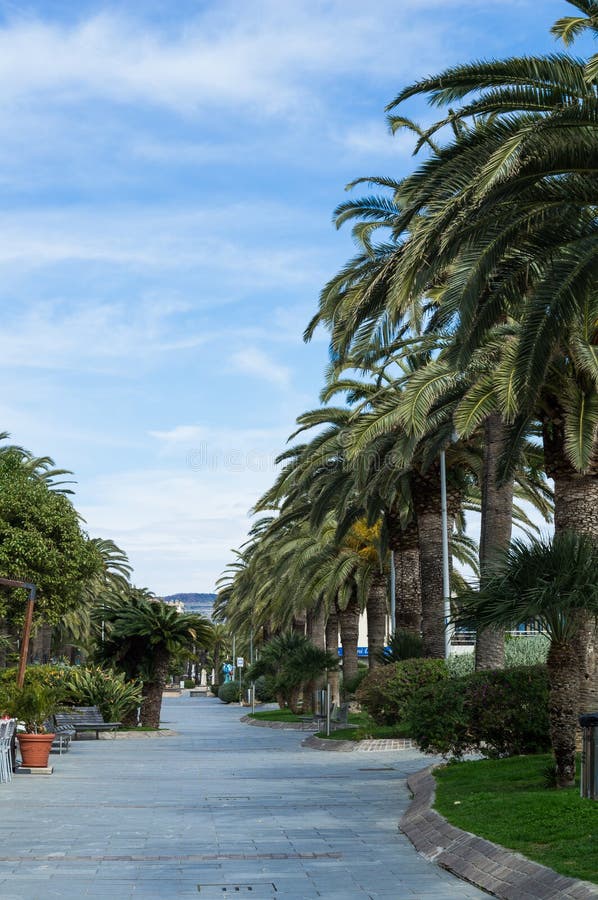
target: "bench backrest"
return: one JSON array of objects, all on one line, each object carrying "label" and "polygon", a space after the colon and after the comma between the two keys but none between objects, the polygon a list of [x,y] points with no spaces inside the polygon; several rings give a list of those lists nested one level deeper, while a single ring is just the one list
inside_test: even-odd
[{"label": "bench backrest", "polygon": [[74,707],[68,710],[56,713],[55,718],[58,725],[76,724],[78,722],[92,723],[100,725],[104,724],[104,720],[97,705],[88,707]]}]

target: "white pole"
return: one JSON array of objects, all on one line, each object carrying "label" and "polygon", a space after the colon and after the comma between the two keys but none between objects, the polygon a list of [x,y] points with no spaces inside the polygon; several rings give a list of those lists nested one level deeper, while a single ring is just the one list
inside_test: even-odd
[{"label": "white pole", "polygon": [[443,583],[443,594],[445,629],[445,658],[449,657],[451,650],[452,629],[450,625],[450,617],[451,613],[450,602],[450,579],[449,556],[448,529],[447,491],[446,486],[446,458],[445,451],[441,449],[440,456],[441,504],[442,536],[442,561]]}]

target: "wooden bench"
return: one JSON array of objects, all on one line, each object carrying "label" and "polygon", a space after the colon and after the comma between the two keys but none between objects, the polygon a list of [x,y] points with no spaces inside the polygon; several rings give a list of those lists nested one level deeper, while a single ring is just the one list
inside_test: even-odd
[{"label": "wooden bench", "polygon": [[96,739],[99,739],[99,732],[115,732],[120,726],[121,722],[105,722],[97,706],[90,707],[74,707],[69,710],[54,714],[57,727],[68,726],[74,730],[77,737],[82,733],[96,733]]}]

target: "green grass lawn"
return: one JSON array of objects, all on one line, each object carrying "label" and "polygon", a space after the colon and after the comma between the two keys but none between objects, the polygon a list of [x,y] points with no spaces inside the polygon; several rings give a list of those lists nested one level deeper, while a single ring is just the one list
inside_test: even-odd
[{"label": "green grass lawn", "polygon": [[[410,737],[401,725],[389,726],[379,726],[372,722],[368,715],[363,713],[349,713],[348,720],[353,727],[335,730],[330,734],[329,739],[334,740],[361,740],[369,738],[381,738]],[[268,721],[281,722],[300,722],[302,717],[284,709],[276,709],[257,712],[253,714],[249,714],[251,718]],[[326,738],[325,731],[317,733],[318,737]]]},{"label": "green grass lawn", "polygon": [[578,787],[561,790],[544,788],[544,771],[551,762],[549,754],[503,759],[456,762],[435,771],[437,786],[435,808],[454,825],[514,850],[567,876],[598,882],[598,804],[594,801],[580,799]]},{"label": "green grass lawn", "polygon": [[[328,739],[333,740],[351,740],[356,741],[373,738],[386,738],[409,737],[404,725],[399,724],[391,726],[384,726],[376,725],[366,712],[359,713],[350,713],[348,719],[350,724],[357,727],[338,729],[332,731]],[[327,737],[325,732],[319,732],[317,736],[323,738]]]}]

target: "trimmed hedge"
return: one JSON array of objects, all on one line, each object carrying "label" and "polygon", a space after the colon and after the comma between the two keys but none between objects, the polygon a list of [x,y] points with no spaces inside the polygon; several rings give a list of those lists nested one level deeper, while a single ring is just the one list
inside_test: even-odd
[{"label": "trimmed hedge", "polygon": [[239,702],[240,690],[240,686],[238,681],[232,681],[221,684],[218,690],[218,697],[223,703]]},{"label": "trimmed hedge", "polygon": [[412,736],[424,751],[460,757],[465,753],[475,751],[492,758],[544,752],[550,748],[548,709],[548,678],[545,666],[529,666],[500,670],[482,671],[424,686],[412,696],[405,712]]},{"label": "trimmed hedge", "polygon": [[439,682],[443,682],[449,678],[448,671],[444,660],[414,658],[383,666],[369,673],[361,683],[356,693],[356,699],[378,725],[394,725],[404,720],[408,703],[412,695],[421,688],[430,689]]}]

